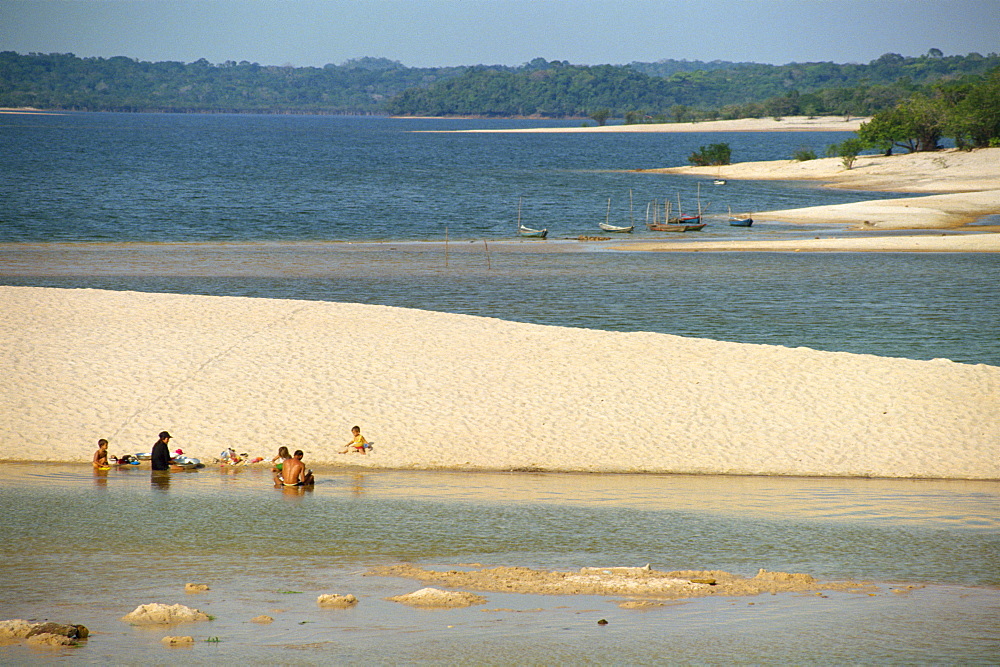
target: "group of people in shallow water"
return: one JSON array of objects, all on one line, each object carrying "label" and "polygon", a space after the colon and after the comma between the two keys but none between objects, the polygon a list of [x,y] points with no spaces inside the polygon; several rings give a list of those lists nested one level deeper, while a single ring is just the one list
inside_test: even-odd
[{"label": "group of people in shallow water", "polygon": [[313,486],[315,482],[312,470],[308,470],[302,460],[304,453],[300,450],[296,450],[294,455],[290,455],[287,446],[281,446],[276,457],[271,461],[275,464],[272,470],[274,477],[274,486],[279,487]]},{"label": "group of people in shallow water", "polygon": [[[316,484],[312,470],[306,468],[302,460],[304,455],[303,450],[296,450],[292,455],[286,446],[281,446],[273,460],[274,486],[279,487],[294,487],[311,486]],[[162,431],[159,436],[150,453],[151,468],[155,471],[169,471],[172,460],[169,450],[170,432]],[[339,453],[344,454],[351,452],[365,455],[372,447],[372,443],[366,440],[361,433],[359,425],[351,428],[352,438]],[[92,462],[95,469],[105,469],[109,468],[108,441],[102,438],[98,440],[98,448],[93,457]]]}]

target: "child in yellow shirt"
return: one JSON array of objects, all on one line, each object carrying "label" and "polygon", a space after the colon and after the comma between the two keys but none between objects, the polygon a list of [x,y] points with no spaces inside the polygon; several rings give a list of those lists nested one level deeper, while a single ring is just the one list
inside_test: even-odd
[{"label": "child in yellow shirt", "polygon": [[370,447],[369,443],[361,434],[359,426],[354,426],[351,430],[353,435],[352,439],[340,453],[343,454],[347,453],[353,449],[356,453],[366,454],[366,449]]}]

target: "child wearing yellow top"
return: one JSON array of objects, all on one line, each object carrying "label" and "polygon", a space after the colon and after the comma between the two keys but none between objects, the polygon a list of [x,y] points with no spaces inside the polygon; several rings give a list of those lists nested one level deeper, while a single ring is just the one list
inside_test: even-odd
[{"label": "child wearing yellow top", "polygon": [[356,453],[366,454],[366,446],[368,442],[361,434],[359,426],[354,426],[351,430],[353,435],[352,439],[340,453],[343,454],[347,453],[353,448]]}]

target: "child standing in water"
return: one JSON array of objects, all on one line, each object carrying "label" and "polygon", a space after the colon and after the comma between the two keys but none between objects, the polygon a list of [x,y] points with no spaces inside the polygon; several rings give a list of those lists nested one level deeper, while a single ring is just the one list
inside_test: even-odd
[{"label": "child standing in water", "polygon": [[351,430],[353,435],[352,439],[340,453],[343,454],[347,453],[353,449],[356,453],[366,454],[366,449],[368,446],[368,442],[361,434],[359,426],[354,426]]}]

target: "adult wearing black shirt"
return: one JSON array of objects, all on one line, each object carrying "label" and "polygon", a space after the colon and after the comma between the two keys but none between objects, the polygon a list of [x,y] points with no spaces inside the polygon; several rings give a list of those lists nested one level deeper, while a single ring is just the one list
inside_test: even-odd
[{"label": "adult wearing black shirt", "polygon": [[159,470],[164,471],[169,469],[170,458],[168,444],[171,437],[169,433],[165,431],[159,434],[159,439],[153,446],[151,453],[151,466],[154,471]]}]

